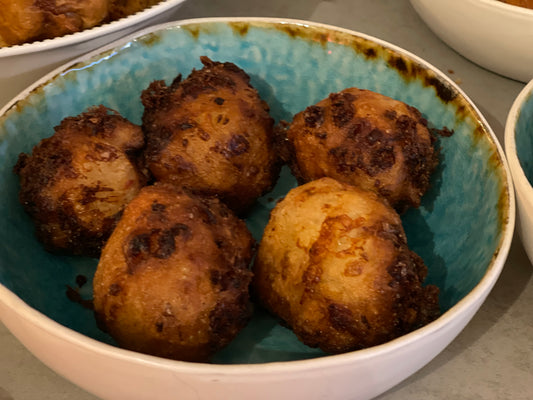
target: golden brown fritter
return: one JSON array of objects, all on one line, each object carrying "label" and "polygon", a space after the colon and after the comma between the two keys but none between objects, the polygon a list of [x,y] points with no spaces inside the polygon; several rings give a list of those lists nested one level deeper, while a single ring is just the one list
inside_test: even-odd
[{"label": "golden brown fritter", "polygon": [[134,14],[160,2],[160,0],[109,0],[109,18],[112,20],[117,20]]},{"label": "golden brown fritter", "polygon": [[42,40],[77,32],[98,25],[108,17],[108,0],[0,0],[0,46],[10,46],[38,40]]},{"label": "golden brown fritter", "polygon": [[384,197],[400,212],[410,206],[419,207],[421,197],[429,186],[430,176],[438,161],[436,152],[433,146],[434,138],[427,127],[427,122],[417,109],[401,102],[372,91],[355,88],[349,88],[337,93],[333,93],[318,103],[295,115],[292,122],[285,132],[289,149],[288,161],[295,176],[302,183],[323,177],[327,177],[375,191]]},{"label": "golden brown fritter", "polygon": [[207,361],[212,354],[227,344],[246,324],[250,316],[248,288],[252,275],[248,267],[252,257],[253,240],[243,221],[239,219],[218,199],[197,197],[171,184],[157,183],[153,186],[146,186],[127,207],[121,220],[105,247],[93,281],[94,305],[97,321],[122,347],[147,354],[187,361]]},{"label": "golden brown fritter", "polygon": [[144,145],[144,138],[140,127],[128,121],[117,113],[99,105],[77,116],[65,118],[55,129],[54,135],[41,141],[33,150],[31,155],[22,153],[14,169],[20,178],[19,200],[35,223],[36,235],[45,245],[48,250],[83,255],[98,256],[103,245],[111,233],[125,206],[138,192],[146,182],[146,177],[137,166],[134,156]]},{"label": "golden brown fritter", "polygon": [[205,57],[200,57],[204,67],[200,70],[195,70],[183,81],[178,76],[168,88],[163,81],[154,81],[142,94],[142,101],[145,107],[143,118],[143,129],[147,138],[146,161],[148,167],[157,180],[185,186],[197,193],[216,195],[237,213],[245,212],[256,199],[272,187],[279,174],[279,164],[273,148],[273,120],[269,115],[269,108],[250,84],[248,75],[234,64],[214,62]]},{"label": "golden brown fritter", "polygon": [[408,248],[405,235],[398,214],[377,194],[326,177],[292,189],[282,201],[274,208],[260,244],[254,267],[253,287],[261,303],[286,323],[305,344],[333,353],[350,351],[384,343],[431,321],[439,315],[438,290],[435,286],[422,286],[427,270],[422,260]]}]

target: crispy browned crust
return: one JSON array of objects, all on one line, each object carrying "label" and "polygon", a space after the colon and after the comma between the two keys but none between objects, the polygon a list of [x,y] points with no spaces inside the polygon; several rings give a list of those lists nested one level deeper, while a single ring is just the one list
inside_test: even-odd
[{"label": "crispy browned crust", "polygon": [[55,129],[54,135],[41,141],[30,154],[21,154],[14,170],[20,177],[19,200],[35,223],[36,235],[48,250],[83,255],[98,256],[105,241],[111,233],[125,206],[148,180],[138,167],[134,154],[142,148],[144,141],[140,127],[131,123],[121,116],[103,106],[92,108],[78,116],[65,118]]},{"label": "crispy browned crust", "polygon": [[109,0],[109,20],[115,20],[120,19],[136,13],[154,5],[160,2],[162,0]]},{"label": "crispy browned crust", "polygon": [[273,120],[269,114],[269,108],[250,84],[248,75],[234,64],[214,62],[202,56],[203,69],[192,72],[184,81],[179,75],[169,87],[163,81],[154,81],[142,94],[142,101],[145,107],[143,118],[143,129],[147,137],[146,160],[148,167],[158,181],[169,182],[188,187],[196,193],[216,195],[235,211],[240,214],[246,211],[256,199],[271,189],[279,175],[279,161],[273,147]]},{"label": "crispy browned crust", "polygon": [[245,224],[217,199],[200,198],[170,184],[157,183],[153,186],[146,186],[128,206],[116,229],[104,249],[94,279],[94,308],[99,325],[113,336],[122,347],[149,354],[175,359],[191,361],[206,361],[215,352],[227,344],[246,324],[251,315],[248,288],[252,275],[248,268],[252,258],[254,241]]},{"label": "crispy browned crust", "polygon": [[300,184],[326,176],[351,184],[375,191],[384,197],[400,212],[411,206],[419,207],[421,197],[429,187],[430,176],[438,162],[437,154],[433,146],[434,138],[427,127],[427,123],[418,110],[404,103],[371,91],[354,88],[350,88],[337,93],[332,93],[325,99],[297,114],[290,125],[277,131],[286,134],[284,154]]},{"label": "crispy browned crust", "polygon": [[295,188],[274,208],[260,244],[254,267],[254,291],[261,303],[293,330],[300,340],[311,347],[319,347],[326,352],[339,353],[374,346],[391,340],[431,321],[439,315],[438,290],[435,286],[422,286],[427,270],[422,260],[408,248],[400,217],[382,198],[374,193],[327,178],[323,178]]}]

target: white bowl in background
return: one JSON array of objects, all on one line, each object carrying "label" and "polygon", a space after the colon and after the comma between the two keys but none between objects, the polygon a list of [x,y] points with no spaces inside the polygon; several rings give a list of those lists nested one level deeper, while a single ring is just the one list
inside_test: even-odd
[{"label": "white bowl in background", "polygon": [[502,75],[519,81],[526,82],[533,78],[533,10],[508,4],[495,0],[410,0],[411,4],[430,29],[448,45],[465,57],[482,67]]},{"label": "white bowl in background", "polygon": [[514,183],[518,212],[517,226],[523,245],[530,260],[533,264],[533,188],[531,183],[533,179],[533,80],[531,80],[522,90],[514,101],[508,114],[505,127],[504,139],[505,150]]},{"label": "white bowl in background", "polygon": [[102,46],[128,34],[148,26],[170,21],[176,17],[174,12],[186,0],[164,0],[159,3],[137,13],[109,23],[89,29],[71,34],[41,41],[6,47],[0,47],[0,107],[34,81],[48,72],[67,61]]}]

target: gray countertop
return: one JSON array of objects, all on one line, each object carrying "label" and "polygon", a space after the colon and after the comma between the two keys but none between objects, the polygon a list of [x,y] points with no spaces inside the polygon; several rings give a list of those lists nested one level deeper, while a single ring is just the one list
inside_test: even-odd
[{"label": "gray countertop", "polygon": [[[517,236],[515,236],[507,262],[500,278],[484,304],[460,335],[439,355],[420,371],[378,398],[379,400],[484,399],[507,399],[520,400],[533,399],[533,269]],[[481,68],[461,56],[448,47],[434,35],[417,15],[408,0],[223,0],[189,0],[176,12],[175,19],[215,16],[248,16],[283,17],[310,20],[343,27],[382,39],[408,50],[434,65],[453,79],[477,105],[503,145],[503,134],[506,117],[514,99],[525,85],[497,75]],[[96,398],[62,378],[44,365],[32,355],[0,323],[0,400],[59,400],[63,399],[92,400]],[[0,108],[6,100],[0,99]]]}]

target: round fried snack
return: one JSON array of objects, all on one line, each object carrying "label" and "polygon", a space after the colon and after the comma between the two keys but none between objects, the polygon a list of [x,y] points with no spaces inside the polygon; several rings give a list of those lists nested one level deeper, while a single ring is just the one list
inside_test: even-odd
[{"label": "round fried snack", "polygon": [[108,17],[108,0],[49,0],[45,1],[25,0],[0,0],[0,42],[0,46],[9,46],[71,34],[98,25]]},{"label": "round fried snack", "polygon": [[414,107],[372,91],[355,88],[349,88],[337,93],[332,93],[325,99],[295,115],[286,132],[290,155],[287,160],[299,182],[303,183],[323,177],[330,177],[340,181],[375,191],[387,199],[396,210],[402,212],[410,206],[418,207],[422,196],[429,186],[430,176],[438,162],[437,155],[433,147],[434,138],[427,127],[427,122]]},{"label": "round fried snack", "polygon": [[19,200],[35,223],[36,235],[48,250],[80,255],[98,256],[105,241],[109,237],[125,206],[148,180],[138,167],[133,154],[142,148],[144,140],[140,127],[128,121],[117,113],[99,105],[77,116],[65,118],[55,129],[54,135],[41,141],[33,150],[31,155],[21,153],[14,170],[20,177]]},{"label": "round fried snack", "polygon": [[294,331],[303,343],[330,353],[340,353],[381,344],[406,333],[429,322],[439,315],[438,288],[432,285],[422,286],[427,270],[421,258],[409,250],[399,216],[383,199],[374,193],[327,178],[323,178],[292,189],[282,201],[274,208],[260,244],[254,267],[254,289],[260,302]]},{"label": "round fried snack", "polygon": [[117,20],[134,14],[145,9],[154,5],[160,2],[162,0],[109,0],[109,18],[112,20]]},{"label": "round fried snack", "polygon": [[279,174],[279,163],[273,147],[273,120],[269,115],[269,108],[250,84],[248,75],[234,64],[213,62],[206,57],[200,57],[204,67],[200,70],[195,70],[182,82],[178,76],[168,88],[163,81],[154,81],[142,94],[142,101],[145,107],[143,118],[143,129],[147,138],[146,160],[148,167],[158,181],[170,182],[187,187],[198,193],[217,196],[239,214],[245,212],[257,198],[271,189]]},{"label": "round fried snack", "polygon": [[229,343],[246,324],[250,317],[249,288],[251,273],[248,267],[252,259],[254,241],[245,224],[217,199],[196,197],[173,185],[157,182],[154,186],[146,186],[129,205],[105,247],[93,281],[94,304],[95,316],[100,327],[111,335],[121,347],[148,354],[186,361],[207,361],[212,354]]}]

